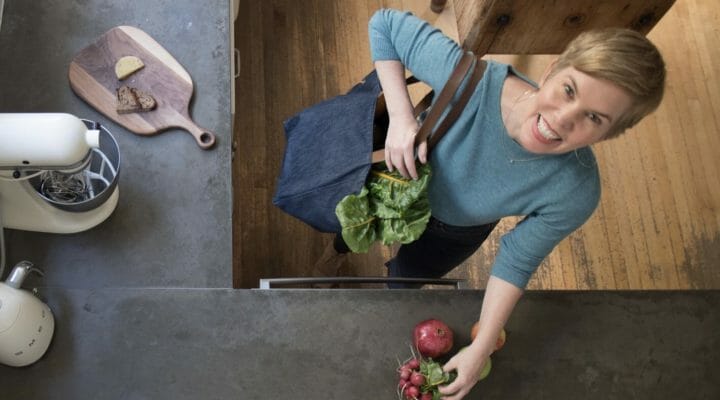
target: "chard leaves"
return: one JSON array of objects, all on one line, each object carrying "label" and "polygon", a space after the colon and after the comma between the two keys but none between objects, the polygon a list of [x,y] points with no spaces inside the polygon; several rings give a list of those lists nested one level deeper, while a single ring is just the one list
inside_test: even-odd
[{"label": "chard leaves", "polygon": [[377,236],[375,226],[376,221],[371,212],[368,196],[369,191],[364,186],[358,195],[348,195],[343,198],[336,208],[336,214],[342,227],[342,235],[345,242],[353,252],[360,252],[355,249],[365,249],[362,253],[367,251],[372,243],[377,240]]},{"label": "chard leaves", "polygon": [[409,243],[417,239],[425,229],[430,216],[430,208],[427,196],[427,188],[430,178],[430,165],[424,164],[418,167],[418,180],[406,179],[395,171],[391,173],[386,170],[373,169],[360,193],[348,195],[339,202],[336,208],[336,214],[342,227],[342,237],[352,251],[358,253],[367,252],[374,241],[380,240],[386,246],[397,242]]}]

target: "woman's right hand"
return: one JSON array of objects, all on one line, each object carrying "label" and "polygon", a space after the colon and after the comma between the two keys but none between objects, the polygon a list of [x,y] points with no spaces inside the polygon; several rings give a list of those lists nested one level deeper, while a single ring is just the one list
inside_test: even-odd
[{"label": "woman's right hand", "polygon": [[[414,116],[414,109],[407,89],[404,66],[398,60],[381,60],[374,63],[383,90],[389,117],[389,124],[385,144],[385,162],[389,171],[397,170],[405,178],[418,178],[415,162],[415,138],[419,130],[419,125]],[[420,143],[417,150],[419,162],[425,163],[427,154],[427,143]]]},{"label": "woman's right hand", "polygon": [[[397,170],[400,174],[406,178],[418,179],[415,157],[415,139],[420,127],[416,119],[412,115],[403,117],[396,117],[390,116],[388,130],[385,145],[385,159],[386,165],[389,171]],[[418,143],[417,150],[418,159],[422,164],[426,163],[427,149],[427,142]]]}]

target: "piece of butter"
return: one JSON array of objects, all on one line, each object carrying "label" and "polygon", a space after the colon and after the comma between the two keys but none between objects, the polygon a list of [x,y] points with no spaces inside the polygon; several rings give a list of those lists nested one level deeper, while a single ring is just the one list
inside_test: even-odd
[{"label": "piece of butter", "polygon": [[116,75],[119,80],[123,80],[135,72],[139,70],[144,67],[143,63],[138,57],[134,56],[123,56],[116,62],[115,67],[115,71]]}]

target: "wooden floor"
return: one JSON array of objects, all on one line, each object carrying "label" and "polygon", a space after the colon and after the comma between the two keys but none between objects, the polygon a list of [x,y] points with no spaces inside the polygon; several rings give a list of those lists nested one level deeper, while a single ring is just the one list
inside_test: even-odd
[{"label": "wooden floor", "polygon": [[[596,145],[604,189],[601,205],[589,222],[561,243],[543,263],[529,285],[528,289],[653,289],[720,288],[720,110],[720,14],[720,2],[705,0],[678,0],[649,35],[663,53],[667,63],[668,81],[666,96],[658,111],[622,138]],[[439,26],[453,37],[453,11],[451,6],[438,17],[428,10],[429,0],[304,0],[241,0],[241,12],[236,24],[236,44],[241,54],[241,69],[237,84],[237,107],[235,134],[238,146],[234,161],[234,287],[256,287],[260,277],[305,276],[332,236],[316,232],[276,209],[271,202],[284,148],[283,119],[323,99],[344,92],[372,69],[367,42],[367,21],[374,11],[381,7],[409,9]],[[484,288],[501,235],[515,224],[515,218],[504,219],[480,251],[449,276],[469,279],[473,287]],[[385,274],[383,264],[396,249],[376,245],[368,254],[351,254],[347,275],[373,276]],[[536,80],[551,56],[491,56],[511,63]]]}]

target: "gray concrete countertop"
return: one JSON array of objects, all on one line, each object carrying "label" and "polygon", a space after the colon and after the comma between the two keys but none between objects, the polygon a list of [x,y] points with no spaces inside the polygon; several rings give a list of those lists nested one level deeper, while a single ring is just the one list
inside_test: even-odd
[{"label": "gray concrete countertop", "polygon": [[[407,358],[414,324],[429,317],[441,317],[455,332],[455,350],[469,343],[469,329],[481,304],[483,292],[466,290],[189,290],[140,288],[136,289],[48,289],[44,291],[58,322],[55,338],[43,360],[23,368],[0,367],[1,395],[3,400],[70,399],[395,399],[397,358]],[[720,292],[656,292],[527,292],[505,328],[508,333],[506,346],[493,355],[493,368],[488,379],[479,383],[466,399],[720,399],[720,335]]]},{"label": "gray concrete countertop", "polygon": [[[119,143],[121,156],[120,193],[119,204],[109,219],[95,228],[78,234],[62,235],[6,230],[8,269],[18,261],[28,259],[46,271],[44,279],[30,278],[27,284],[71,288],[131,287],[232,287],[232,267],[231,216],[232,212],[230,87],[233,83],[230,70],[230,0],[189,1],[100,0],[74,1],[12,1],[6,2],[0,39],[0,112],[65,112],[100,122],[107,127]],[[108,30],[119,25],[131,25],[144,30],[174,56],[193,78],[195,91],[189,112],[197,124],[214,132],[218,138],[215,149],[202,151],[188,132],[173,129],[151,137],[136,135],[110,121],[74,94],[68,84],[68,67],[74,55]]]}]

